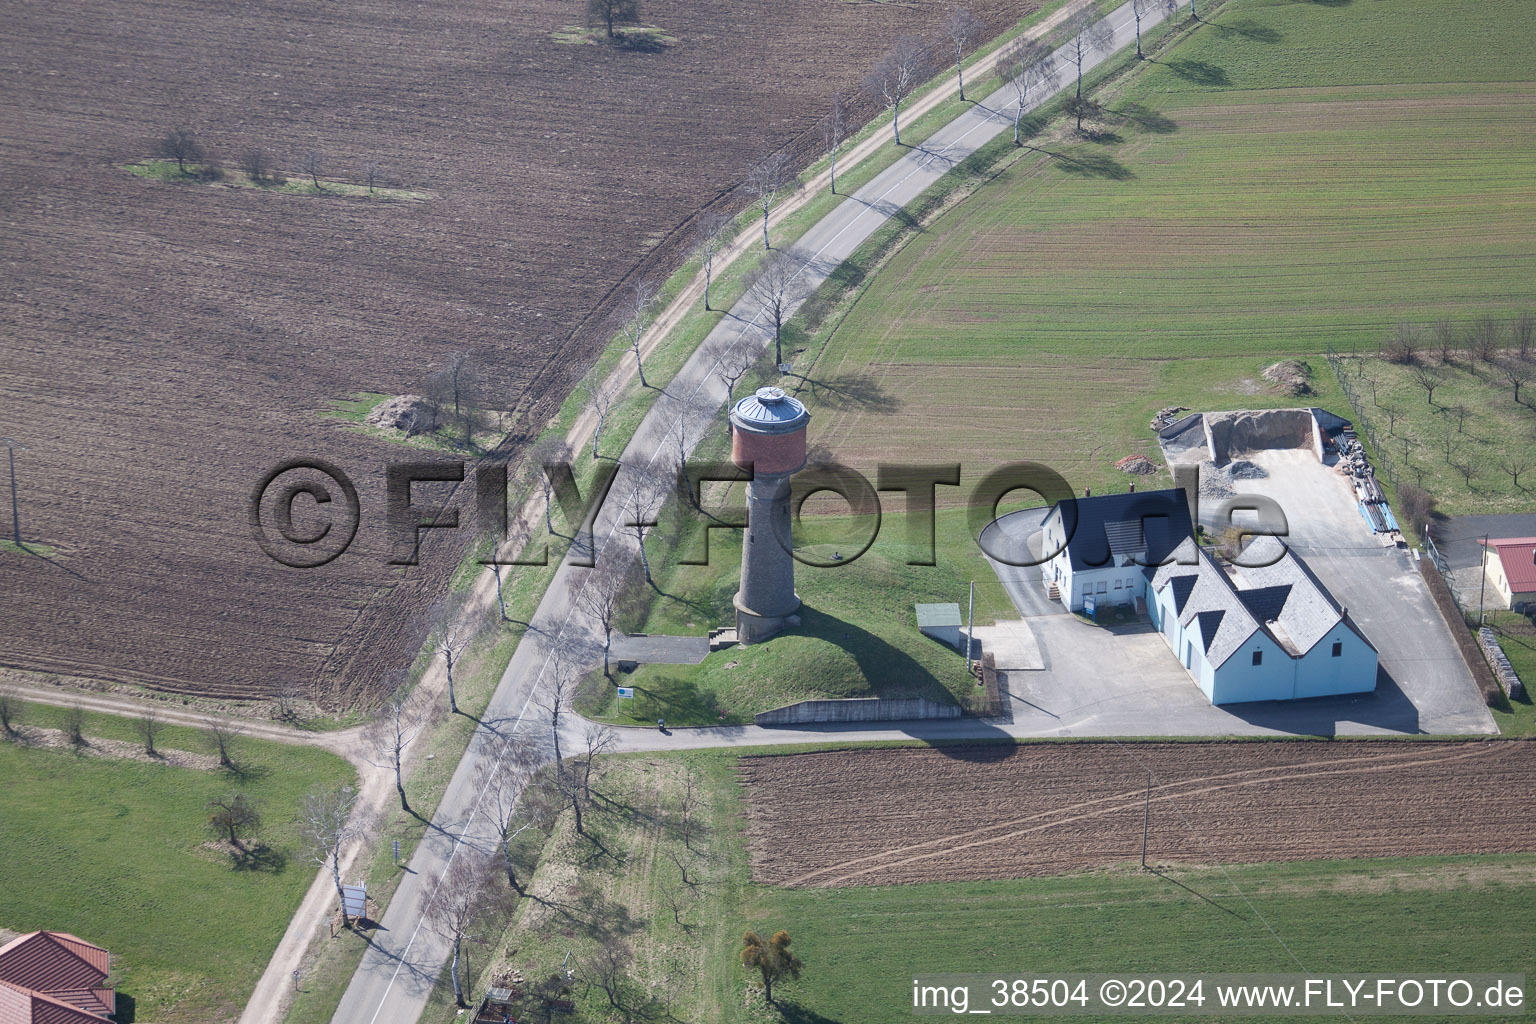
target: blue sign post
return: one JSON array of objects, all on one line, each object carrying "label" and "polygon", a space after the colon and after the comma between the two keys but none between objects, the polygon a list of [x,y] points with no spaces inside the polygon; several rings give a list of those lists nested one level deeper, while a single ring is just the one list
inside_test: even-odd
[{"label": "blue sign post", "polygon": [[1094,595],[1090,594],[1084,596],[1084,611],[1087,616],[1096,621],[1096,603]]}]

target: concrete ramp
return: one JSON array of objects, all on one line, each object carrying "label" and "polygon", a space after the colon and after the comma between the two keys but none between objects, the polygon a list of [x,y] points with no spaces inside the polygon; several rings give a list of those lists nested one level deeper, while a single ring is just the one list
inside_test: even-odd
[{"label": "concrete ramp", "polygon": [[976,637],[982,652],[993,654],[996,669],[1001,672],[1044,669],[1044,662],[1034,632],[1025,620],[1015,620],[976,628]]}]

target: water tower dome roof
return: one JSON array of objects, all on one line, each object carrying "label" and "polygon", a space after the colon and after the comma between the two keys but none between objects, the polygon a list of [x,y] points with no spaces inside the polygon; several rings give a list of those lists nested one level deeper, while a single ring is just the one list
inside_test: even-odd
[{"label": "water tower dome roof", "polygon": [[804,428],[811,416],[802,403],[776,386],[760,387],[754,394],[737,401],[730,416],[737,427],[754,433],[773,434],[793,433]]}]

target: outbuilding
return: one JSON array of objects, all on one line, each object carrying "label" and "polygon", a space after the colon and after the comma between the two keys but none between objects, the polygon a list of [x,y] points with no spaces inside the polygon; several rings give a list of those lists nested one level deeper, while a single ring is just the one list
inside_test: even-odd
[{"label": "outbuilding", "polygon": [[1510,608],[1520,612],[1527,605],[1536,604],[1536,537],[1491,539],[1487,541],[1486,576]]},{"label": "outbuilding", "polygon": [[958,603],[927,603],[915,605],[917,620],[920,632],[924,635],[959,649],[962,643],[961,636],[962,617]]}]

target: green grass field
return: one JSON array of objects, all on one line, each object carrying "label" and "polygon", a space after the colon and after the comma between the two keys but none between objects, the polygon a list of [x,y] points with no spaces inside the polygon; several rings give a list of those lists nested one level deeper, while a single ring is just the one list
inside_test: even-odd
[{"label": "green grass field", "polygon": [[[1044,460],[1079,485],[1124,487],[1112,463],[1127,454],[1154,452],[1146,420],[1163,404],[1222,409],[1314,403],[1348,413],[1321,355],[1326,344],[1371,349],[1397,321],[1509,319],[1531,304],[1536,268],[1536,154],[1529,145],[1536,93],[1527,56],[1531,34],[1524,6],[1507,0],[1480,4],[1449,20],[1429,0],[1360,0],[1347,4],[1228,0],[1209,21],[1103,95],[1109,111],[1092,141],[1053,127],[1016,163],[913,240],[873,279],[809,375],[861,398],[828,402],[811,389],[814,440],[855,465],[917,454],[990,464],[1017,457]],[[1300,400],[1268,391],[1258,374],[1273,359],[1294,354],[1311,361],[1317,394]]]},{"label": "green grass field", "polygon": [[[814,697],[922,697],[971,707],[981,699],[981,689],[965,669],[960,653],[917,632],[914,602],[957,602],[965,613],[970,581],[976,580],[976,623],[983,626],[1018,615],[969,533],[964,516],[955,509],[938,512],[935,523],[935,566],[905,565],[918,552],[906,540],[906,515],[884,514],[875,543],[861,558],[831,567],[796,565],[796,588],[802,600],[802,625],[769,643],[721,650],[695,666],[644,666],[628,676],[614,676],[621,684],[636,686],[637,698],[618,703],[600,677],[590,681],[580,710],[618,722],[653,723],[659,717],[679,726],[751,721],[752,714]],[[740,534],[716,529],[711,536],[708,566],[688,566],[669,561],[657,582],[665,595],[654,598],[644,632],[700,636],[706,628],[734,623],[731,601],[739,582]],[[855,552],[859,543],[817,545],[824,560],[832,549]]]},{"label": "green grass field", "polygon": [[[1462,353],[1448,363],[1437,356],[1423,356],[1424,365],[1444,380],[1435,390],[1433,404],[1414,378],[1414,368],[1371,357],[1345,358],[1344,367],[1364,410],[1402,478],[1423,487],[1437,498],[1439,510],[1449,516],[1523,511],[1533,506],[1536,462],[1529,453],[1536,444],[1536,412],[1530,404],[1535,393],[1522,389],[1520,405],[1513,400],[1513,390],[1495,367]],[[1519,486],[1504,466],[1511,464],[1522,471]]]},{"label": "green grass field", "polygon": [[[743,799],[732,752],[693,752],[679,755],[635,755],[608,761],[588,823],[611,857],[574,834],[568,811],[543,849],[532,890],[555,906],[523,902],[513,925],[486,947],[471,942],[477,993],[497,974],[515,969],[528,979],[542,978],[566,962],[578,973],[573,995],[582,1020],[623,1021],[600,990],[581,983],[601,942],[617,933],[634,955],[623,1000],[635,1015],[648,998],[687,1021],[882,1024],[910,1015],[911,979],[917,973],[993,973],[1013,976],[1071,972],[1146,974],[1157,972],[1526,972],[1524,940],[1536,901],[1536,857],[1525,855],[1364,860],[1251,865],[1185,864],[1145,874],[1132,863],[1088,874],[1014,880],[832,889],[789,889],[753,884],[742,831]],[[779,1013],[765,1006],[755,981],[737,963],[742,931],[787,929],[806,967],[801,979],[776,986]],[[701,808],[697,857],[684,856],[679,819],[685,773],[692,773]],[[454,1017],[446,985],[440,984],[425,1020],[447,1022]],[[679,859],[700,885],[680,888]]]},{"label": "green grass field", "polygon": [[[246,776],[87,756],[0,741],[0,856],[5,884],[0,887],[0,926],[15,931],[47,929],[69,931],[111,950],[120,1010],[132,1009],[128,1019],[207,1024],[236,1018],[314,875],[314,866],[303,854],[294,821],[305,793],[314,786],[355,780],[354,771],[339,757],[314,749],[243,738],[236,752],[247,768]],[[256,836],[276,854],[261,868],[236,870],[227,852],[209,846],[206,804],[212,797],[239,790],[259,804],[264,821]],[[132,724],[126,719],[90,714],[84,731],[88,737],[133,740]],[[162,748],[206,752],[208,742],[195,730],[167,726],[157,741]],[[27,726],[60,728],[64,709],[27,705]]]}]

